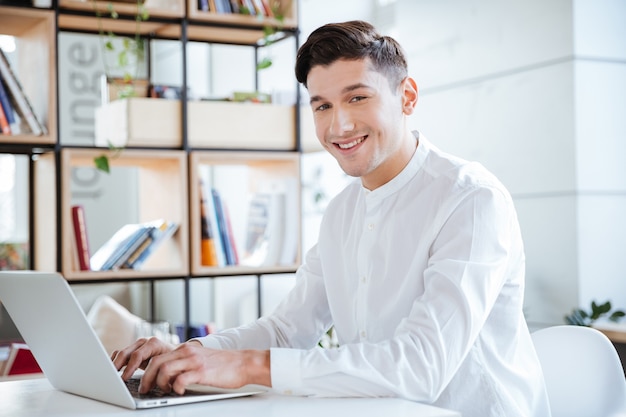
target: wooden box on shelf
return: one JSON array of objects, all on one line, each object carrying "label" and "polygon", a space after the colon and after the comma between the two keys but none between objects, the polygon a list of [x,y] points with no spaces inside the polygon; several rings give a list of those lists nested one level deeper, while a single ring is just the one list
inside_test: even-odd
[{"label": "wooden box on shelf", "polygon": [[56,144],[57,133],[56,124],[56,48],[55,15],[53,10],[49,10],[18,7],[2,6],[0,13],[0,34],[14,36],[18,58],[15,66],[11,67],[23,90],[24,95],[31,106],[38,123],[43,126],[41,135],[32,135],[28,129],[23,129],[23,133],[12,135],[0,135],[0,143],[7,141],[11,143],[40,144]]},{"label": "wooden box on shelf", "polygon": [[[295,152],[192,151],[189,157],[190,203],[190,238],[191,272],[194,276],[250,275],[277,272],[294,272],[300,262],[300,156]],[[203,218],[212,230],[211,238],[220,239],[220,222],[213,213],[215,202],[202,206],[212,189],[217,190],[226,208],[226,223],[230,222],[229,238],[235,252],[235,263],[211,265],[203,260]],[[269,237],[267,251],[262,259],[251,257],[249,239],[253,227],[250,207],[255,198],[272,196],[272,205],[267,215],[278,222],[268,219]],[[219,244],[217,244],[218,256],[219,260]]]},{"label": "wooden box on shelf", "polygon": [[[71,181],[71,169],[77,167],[93,167],[93,158],[102,154],[103,150],[91,149],[67,149],[61,151],[62,175],[61,179],[62,259],[62,273],[69,280],[97,280],[103,278],[129,278],[183,276],[188,275],[188,238],[187,157],[183,151],[173,150],[162,151],[127,149],[117,156],[109,155],[111,170],[129,167],[137,169],[137,212],[139,222],[148,222],[160,219],[178,223],[179,227],[176,233],[158,248],[158,253],[150,256],[157,262],[151,262],[142,270],[122,269],[111,271],[80,271],[76,261],[76,246],[71,215],[72,196]],[[107,218],[99,218],[98,221],[106,222]],[[110,230],[112,235],[117,230]],[[123,205],[125,201],[118,201]]]},{"label": "wooden box on shelf", "polygon": [[188,105],[188,142],[191,147],[204,148],[237,149],[290,150],[295,150],[295,108],[291,106],[269,104],[253,103],[198,101],[190,101]]},{"label": "wooden box on shelf", "polygon": [[108,147],[109,143],[118,147],[124,146],[181,147],[182,143],[182,120],[181,101],[175,100],[134,97],[130,98],[114,100],[97,108],[95,114],[95,142],[96,146]]}]

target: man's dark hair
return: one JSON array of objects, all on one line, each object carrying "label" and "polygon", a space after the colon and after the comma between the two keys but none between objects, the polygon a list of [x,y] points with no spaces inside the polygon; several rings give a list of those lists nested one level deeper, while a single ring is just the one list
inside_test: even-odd
[{"label": "man's dark hair", "polygon": [[372,24],[362,21],[350,21],[346,22],[326,24],[313,31],[304,44],[299,48],[296,61],[295,70],[297,80],[306,87],[308,74],[313,67],[318,65],[327,66],[340,59],[351,60],[360,60],[369,58],[375,70],[387,76],[392,88],[396,88],[407,75],[407,64],[403,49],[393,38],[379,34]]}]

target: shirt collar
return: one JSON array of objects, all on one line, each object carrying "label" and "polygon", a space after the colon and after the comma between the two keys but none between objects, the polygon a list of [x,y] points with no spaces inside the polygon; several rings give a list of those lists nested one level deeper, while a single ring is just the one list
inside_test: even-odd
[{"label": "shirt collar", "polygon": [[374,204],[383,200],[392,194],[403,188],[417,173],[423,165],[427,155],[429,147],[426,138],[417,131],[413,131],[416,141],[419,142],[413,155],[408,163],[402,171],[387,183],[373,190],[369,190],[361,186],[363,193],[366,197],[368,204]]}]

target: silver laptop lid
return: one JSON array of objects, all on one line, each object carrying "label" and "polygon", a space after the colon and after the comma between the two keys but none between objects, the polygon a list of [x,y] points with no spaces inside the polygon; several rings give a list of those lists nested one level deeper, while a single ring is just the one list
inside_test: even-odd
[{"label": "silver laptop lid", "polygon": [[60,390],[130,408],[135,408],[135,402],[124,384],[96,334],[88,322],[83,312],[66,280],[57,273],[51,273],[28,271],[0,271],[0,300],[4,305],[26,343],[30,348],[42,370],[53,386]]}]

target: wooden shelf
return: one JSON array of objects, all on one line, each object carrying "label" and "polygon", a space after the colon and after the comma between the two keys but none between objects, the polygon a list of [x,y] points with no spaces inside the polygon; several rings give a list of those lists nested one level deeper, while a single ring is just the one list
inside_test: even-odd
[{"label": "wooden shelf", "polygon": [[[63,11],[78,11],[94,13],[97,11],[104,14],[108,14],[111,6],[119,15],[133,16],[137,14],[137,3],[133,2],[127,2],[100,0],[59,0],[59,8]],[[146,0],[143,5],[151,17],[174,18],[182,18],[185,13],[185,9],[184,0]]]},{"label": "wooden shelf", "polygon": [[[62,274],[70,281],[76,279],[85,280],[107,278],[131,278],[169,276],[184,276],[188,274],[188,242],[189,236],[187,189],[187,158],[184,151],[168,150],[143,150],[127,149],[117,156],[113,156],[112,152],[94,149],[63,149],[61,153],[61,162],[63,169],[61,183],[62,254]],[[71,217],[71,168],[80,167],[94,167],[93,158],[103,153],[108,153],[112,171],[121,167],[132,167],[138,170],[137,198],[139,203],[138,212],[139,222],[151,221],[160,218],[179,223],[179,228],[174,237],[167,241],[151,256],[144,269],[94,272],[78,270],[75,258],[75,247]],[[105,218],[96,220],[107,222]]]},{"label": "wooden shelf", "polygon": [[272,18],[239,14],[220,13],[203,11],[198,9],[198,4],[197,0],[187,0],[188,12],[188,16],[192,22],[204,22],[216,24],[226,24],[261,28],[267,26],[292,30],[296,29],[298,20],[297,2],[292,0],[273,1],[277,3],[279,14],[283,16],[282,20]]},{"label": "wooden shelf", "polygon": [[38,120],[46,127],[47,134],[38,136],[26,133],[14,135],[0,136],[0,144],[5,142],[36,145],[40,144],[45,145],[54,144],[57,140],[56,107],[56,67],[55,16],[52,10],[31,9],[20,7],[2,7],[0,15],[0,34],[9,35],[15,37],[18,50],[27,52],[19,54],[17,66],[13,69],[19,80]]},{"label": "wooden shelf", "polygon": [[[219,172],[214,173],[212,186],[218,189],[222,195],[235,192],[239,195],[239,212],[234,212],[232,218],[239,223],[240,230],[247,230],[247,212],[240,210],[245,206],[246,210],[249,198],[256,193],[264,190],[269,183],[277,184],[277,188],[284,187],[279,191],[291,191],[293,199],[290,214],[296,214],[291,225],[287,214],[284,221],[292,234],[291,244],[295,244],[295,260],[286,264],[274,264],[251,267],[243,265],[216,267],[201,265],[201,239],[200,186],[190,186],[190,216],[191,274],[196,276],[251,275],[262,273],[293,272],[300,263],[300,243],[301,239],[300,224],[300,161],[299,154],[295,152],[250,152],[228,151],[193,151],[189,157],[189,170],[190,185],[200,184],[200,166],[205,165],[216,171],[221,167],[245,167],[245,175],[232,175],[234,171],[226,171],[221,174],[228,177],[227,182],[221,181]],[[239,233],[237,243],[240,260],[243,256],[243,248],[245,244],[245,233]],[[297,187],[288,187],[297,182]]]}]

